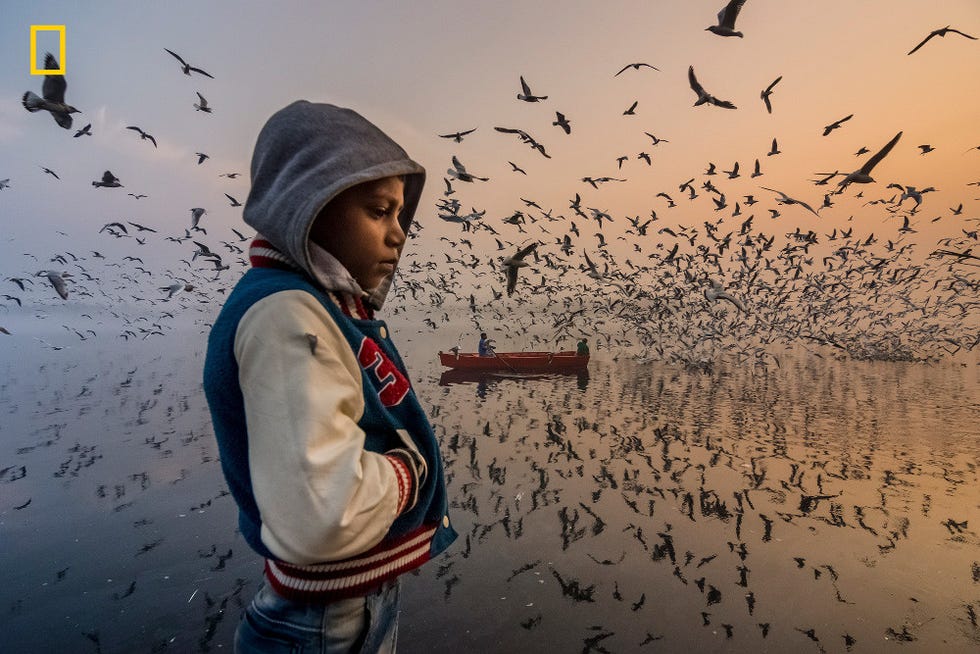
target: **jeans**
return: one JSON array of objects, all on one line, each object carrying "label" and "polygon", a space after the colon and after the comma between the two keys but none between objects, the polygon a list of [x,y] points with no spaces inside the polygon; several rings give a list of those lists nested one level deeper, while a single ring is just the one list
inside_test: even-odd
[{"label": "jeans", "polygon": [[399,580],[386,583],[378,592],[367,596],[334,601],[326,604],[299,602],[281,597],[265,582],[248,607],[235,634],[234,650],[236,654],[308,654],[375,653],[394,654],[396,648],[399,590]]}]

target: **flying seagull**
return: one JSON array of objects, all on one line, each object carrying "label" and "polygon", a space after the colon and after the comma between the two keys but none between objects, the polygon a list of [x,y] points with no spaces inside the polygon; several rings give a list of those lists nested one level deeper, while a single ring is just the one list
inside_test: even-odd
[{"label": "flying seagull", "polygon": [[730,0],[727,4],[717,15],[718,24],[710,26],[704,29],[717,35],[725,37],[743,37],[743,33],[734,29],[735,23],[742,6],[745,4],[745,0]]},{"label": "flying seagull", "polygon": [[[72,125],[72,118],[69,114],[81,112],[74,107],[65,103],[65,93],[67,85],[64,75],[48,74],[42,85],[42,97],[30,91],[24,93],[22,100],[23,106],[31,113],[46,109],[50,113],[59,126],[68,130]],[[45,60],[45,70],[56,70],[60,68],[56,59],[51,53],[46,53]]]},{"label": "flying seagull", "polygon": [[210,157],[208,154],[200,152],[196,152],[195,154],[198,158],[198,165],[202,164],[202,163]]},{"label": "flying seagull", "polygon": [[777,203],[782,204],[790,205],[794,204],[799,205],[805,208],[815,215],[820,216],[807,202],[800,201],[788,196],[783,192],[767,187],[759,187],[778,194],[780,197],[776,198]]},{"label": "flying seagull", "polygon": [[477,128],[467,130],[463,131],[458,131],[454,133],[450,134],[441,134],[437,135],[441,138],[451,139],[458,143],[460,143],[463,139],[463,137],[475,131]]},{"label": "flying seagull", "polygon": [[93,181],[92,184],[95,187],[122,187],[122,185],[116,177],[108,170],[106,170],[103,175],[101,181]]},{"label": "flying seagull", "polygon": [[721,283],[709,278],[710,288],[704,290],[704,294],[705,298],[713,302],[720,300],[725,300],[729,302],[739,310],[744,313],[746,311],[744,305],[737,299],[725,291]]},{"label": "flying seagull", "polygon": [[465,182],[472,182],[475,180],[488,181],[489,178],[477,176],[467,172],[464,166],[455,155],[452,158],[453,167],[447,170],[448,175],[453,178]]},{"label": "flying seagull", "polygon": [[552,158],[547,153],[543,145],[539,144],[530,134],[520,129],[494,126],[494,130],[502,133],[517,134],[521,141],[529,145],[533,149],[538,151],[546,158]]},{"label": "flying seagull", "polygon": [[843,123],[849,120],[853,117],[853,113],[824,127],[823,136],[829,135],[832,131],[841,127]]},{"label": "flying seagull", "polygon": [[91,122],[79,130],[75,131],[74,138],[77,138],[85,135],[92,136],[91,128]]},{"label": "flying seagull", "polygon": [[215,78],[204,70],[189,65],[184,59],[174,52],[165,48],[165,51],[172,55],[174,57],[181,63],[183,72],[186,75],[190,76],[192,71],[193,71],[213,79]]},{"label": "flying seagull", "polygon": [[628,64],[618,71],[614,76],[618,76],[630,68],[633,68],[634,70],[638,70],[642,67],[646,67],[655,70],[659,71],[659,69],[649,64],[641,62]]},{"label": "flying seagull", "polygon": [[199,99],[199,103],[194,103],[194,107],[197,111],[201,111],[207,113],[212,113],[212,108],[208,104],[207,100],[200,92],[196,92]]},{"label": "flying seagull", "polygon": [[851,183],[871,183],[875,181],[870,175],[873,168],[886,156],[899,140],[902,135],[902,131],[900,131],[882,148],[874,155],[859,169],[845,176],[839,184],[838,193],[842,191]]},{"label": "flying seagull", "polygon": [[198,226],[200,219],[207,213],[205,209],[200,207],[190,209],[192,217],[192,221],[191,230],[201,230]]},{"label": "flying seagull", "polygon": [[520,80],[522,88],[522,93],[517,94],[517,99],[529,102],[536,102],[547,99],[548,96],[534,96],[523,77],[521,75]]},{"label": "flying seagull", "polygon": [[229,199],[231,203],[230,207],[238,207],[243,205],[237,200],[237,199],[230,195],[226,193],[225,192],[225,196]]},{"label": "flying seagull", "polygon": [[562,113],[556,111],[556,121],[552,121],[552,125],[560,127],[566,134],[570,134],[570,123]]},{"label": "flying seagull", "polygon": [[706,92],[696,78],[693,66],[690,66],[688,74],[689,82],[692,90],[698,95],[698,99],[693,106],[698,106],[709,103],[719,107],[731,109],[736,109],[736,107],[732,102],[718,99]]},{"label": "flying seagull", "polygon": [[56,178],[60,180],[60,177],[54,171],[49,168],[41,166],[41,169],[47,174],[49,174]]},{"label": "flying seagull", "polygon": [[768,113],[772,114],[772,108],[769,97],[771,94],[773,89],[777,83],[781,81],[782,77],[783,76],[779,76],[764,90],[761,92],[760,97],[764,102]]},{"label": "flying seagull", "polygon": [[923,40],[910,51],[906,54],[911,55],[926,44],[931,39],[936,36],[945,37],[947,33],[952,32],[960,35],[972,40],[977,40],[977,37],[966,34],[947,25],[945,28],[934,30]]},{"label": "flying seagull", "polygon": [[67,300],[68,296],[68,290],[64,278],[72,276],[66,272],[59,274],[56,272],[43,270],[38,272],[36,276],[46,276],[52,286],[63,300]]},{"label": "flying seagull", "polygon": [[525,257],[537,248],[538,243],[535,242],[522,249],[518,249],[517,253],[504,259],[502,263],[506,267],[507,287],[507,295],[511,296],[516,286],[519,268],[530,265],[524,261]]},{"label": "flying seagull", "polygon": [[139,133],[141,140],[149,140],[154,146],[156,149],[157,145],[154,137],[148,133],[144,132],[140,127],[136,126],[127,126],[126,130],[127,129],[133,130]]}]

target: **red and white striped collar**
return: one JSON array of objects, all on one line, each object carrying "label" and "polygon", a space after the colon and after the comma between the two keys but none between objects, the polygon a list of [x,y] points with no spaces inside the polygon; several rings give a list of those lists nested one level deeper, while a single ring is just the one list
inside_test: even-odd
[{"label": "red and white striped collar", "polygon": [[282,252],[277,249],[268,241],[261,237],[257,236],[250,244],[249,253],[250,264],[254,267],[264,267],[277,268],[297,271],[301,271],[301,268]]}]

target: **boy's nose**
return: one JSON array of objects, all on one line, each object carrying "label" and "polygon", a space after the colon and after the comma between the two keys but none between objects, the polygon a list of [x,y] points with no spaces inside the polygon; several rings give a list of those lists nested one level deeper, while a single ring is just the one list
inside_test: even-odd
[{"label": "boy's nose", "polygon": [[397,219],[392,222],[387,234],[389,243],[394,246],[400,249],[406,240],[406,235],[399,221]]}]

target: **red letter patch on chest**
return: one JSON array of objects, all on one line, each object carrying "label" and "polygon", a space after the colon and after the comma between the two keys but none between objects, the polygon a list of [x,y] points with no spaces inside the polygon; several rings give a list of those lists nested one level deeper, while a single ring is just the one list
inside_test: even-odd
[{"label": "red letter patch on chest", "polygon": [[386,356],[375,342],[369,338],[364,337],[361,342],[358,353],[358,361],[365,370],[372,370],[381,387],[378,396],[382,404],[387,407],[394,406],[402,401],[410,389],[410,385],[407,379],[400,372],[392,361]]}]

